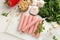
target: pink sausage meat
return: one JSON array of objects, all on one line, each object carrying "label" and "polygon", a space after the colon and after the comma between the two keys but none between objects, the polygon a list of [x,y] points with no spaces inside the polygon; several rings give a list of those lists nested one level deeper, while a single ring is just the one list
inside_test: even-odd
[{"label": "pink sausage meat", "polygon": [[36,31],[39,23],[38,21],[35,25],[35,27],[32,34],[35,38],[35,33],[34,35],[35,29]]},{"label": "pink sausage meat", "polygon": [[31,27],[33,25],[38,21],[37,17],[34,21],[27,25],[24,29],[24,31]]},{"label": "pink sausage meat", "polygon": [[19,25],[18,30],[22,30],[21,29],[23,25],[24,19],[26,15],[23,13],[21,16],[21,17]]},{"label": "pink sausage meat", "polygon": [[[34,27],[35,23],[33,26],[32,25],[29,31],[29,34],[33,34],[32,33],[34,29]],[[37,17],[33,16],[33,20],[32,20],[33,22],[36,18]]]},{"label": "pink sausage meat", "polygon": [[[33,18],[33,16],[31,15],[29,15],[28,25],[29,24],[32,22]],[[29,31],[26,32],[29,32],[30,28],[26,29]]]},{"label": "pink sausage meat", "polygon": [[25,28],[28,22],[28,18],[29,18],[26,14],[26,17],[25,17],[22,29],[23,32],[23,28]]}]

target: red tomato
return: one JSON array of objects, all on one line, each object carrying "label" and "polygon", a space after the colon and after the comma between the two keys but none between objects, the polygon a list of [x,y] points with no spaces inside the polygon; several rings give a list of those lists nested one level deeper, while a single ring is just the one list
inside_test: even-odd
[{"label": "red tomato", "polygon": [[12,7],[16,5],[19,1],[20,0],[6,0],[5,3],[7,5],[10,7]]}]

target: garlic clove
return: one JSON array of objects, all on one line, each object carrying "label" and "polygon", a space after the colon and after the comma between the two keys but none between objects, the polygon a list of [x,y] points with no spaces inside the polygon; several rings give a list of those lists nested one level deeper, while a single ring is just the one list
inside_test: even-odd
[{"label": "garlic clove", "polygon": [[39,14],[38,13],[38,7],[36,6],[32,6],[30,10],[30,14],[35,15]]}]

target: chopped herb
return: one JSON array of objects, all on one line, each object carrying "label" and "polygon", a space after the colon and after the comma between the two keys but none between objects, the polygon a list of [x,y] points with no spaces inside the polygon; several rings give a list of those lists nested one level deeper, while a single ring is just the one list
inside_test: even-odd
[{"label": "chopped herb", "polygon": [[40,23],[38,26],[38,28],[34,33],[36,34],[42,32],[44,32],[42,31],[46,29],[43,27],[43,21],[41,25]]},{"label": "chopped herb", "polygon": [[59,25],[60,23],[60,0],[43,0],[46,2],[45,5],[41,8],[39,8],[39,11],[38,16],[39,14],[42,18],[46,18],[46,21],[48,22],[52,22],[56,21]]},{"label": "chopped herb", "polygon": [[54,34],[53,39],[54,40],[58,40],[56,36]]},{"label": "chopped herb", "polygon": [[39,30],[37,30],[34,32],[35,34],[39,33]]},{"label": "chopped herb", "polygon": [[8,13],[2,13],[3,16],[7,17]]}]

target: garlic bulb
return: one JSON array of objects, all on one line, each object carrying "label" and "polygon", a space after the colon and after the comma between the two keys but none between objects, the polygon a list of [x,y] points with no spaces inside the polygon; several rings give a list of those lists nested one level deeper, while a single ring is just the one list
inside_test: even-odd
[{"label": "garlic bulb", "polygon": [[32,6],[30,10],[30,14],[35,15],[39,14],[38,13],[38,7],[36,6]]},{"label": "garlic bulb", "polygon": [[39,0],[37,3],[38,8],[39,7],[43,7],[45,3],[44,0]]},{"label": "garlic bulb", "polygon": [[33,0],[27,0],[30,6],[31,4],[32,6]]},{"label": "garlic bulb", "polygon": [[37,4],[37,2],[33,2],[32,5],[32,6],[36,6]]},{"label": "garlic bulb", "polygon": [[33,0],[32,6],[33,5],[34,6],[43,7],[45,2],[43,1],[45,0]]}]

